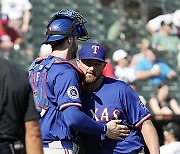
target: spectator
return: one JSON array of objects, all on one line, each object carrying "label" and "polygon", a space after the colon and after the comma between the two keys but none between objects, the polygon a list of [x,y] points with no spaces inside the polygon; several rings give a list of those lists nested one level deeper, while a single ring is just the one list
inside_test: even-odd
[{"label": "spectator", "polygon": [[23,39],[22,38],[14,28],[10,27],[9,28],[8,22],[9,24],[9,19],[8,15],[4,14],[0,14],[0,37],[5,37],[3,36],[9,37],[9,40],[14,44],[18,44],[18,45],[23,43]]},{"label": "spectator", "polygon": [[157,56],[158,52],[154,49],[153,48],[149,48],[146,52],[145,54],[145,58],[144,58],[137,64],[136,69],[136,78],[140,80],[149,80],[147,81],[153,84],[158,85],[168,80],[173,79],[176,77],[176,72],[165,63],[164,61],[160,61]]},{"label": "spectator", "polygon": [[[172,19],[170,19],[166,20],[168,19],[161,21],[161,27],[159,31],[155,33],[152,37],[152,43],[155,45],[157,50],[160,51],[168,51],[176,53],[178,53],[179,49],[180,49],[179,44],[180,46],[180,41],[178,37],[179,36],[173,35],[170,33],[172,28]],[[169,43],[170,42],[172,43]]]},{"label": "spectator", "polygon": [[107,51],[105,62],[106,60],[106,65],[103,70],[103,75],[107,77],[114,78],[115,78],[114,71],[114,67],[111,61],[110,54],[111,48],[112,48],[111,44],[105,43],[107,44],[103,43],[106,45],[104,45],[106,49],[108,52]]},{"label": "spectator", "polygon": [[107,40],[112,41],[119,39],[119,38],[124,39],[125,36],[124,33],[125,32],[127,28],[126,23],[126,21],[127,23],[126,18],[122,17],[121,18],[113,23],[110,27],[107,34]]},{"label": "spectator", "polygon": [[143,59],[145,56],[145,52],[148,48],[150,45],[150,41],[148,39],[144,38],[141,40],[141,43],[137,44],[137,48],[141,49],[140,50],[140,52],[132,56],[132,58],[129,65],[131,68],[135,68],[135,67],[139,61]]},{"label": "spectator", "polygon": [[29,27],[30,18],[31,14],[30,11],[32,7],[32,6],[29,0],[1,0],[1,13],[6,14],[8,15],[10,20],[9,25],[10,27],[14,27],[19,33],[19,34],[23,35],[24,34],[28,31]]},{"label": "spectator", "polygon": [[180,10],[177,10],[172,13],[160,15],[148,21],[147,26],[146,24],[147,29],[152,36],[153,34],[154,36],[155,32],[159,31],[161,26],[161,22],[164,20],[172,20],[173,28],[171,32],[174,34],[177,34],[179,36],[180,20]]},{"label": "spectator", "polygon": [[41,135],[39,121],[40,116],[37,111],[36,111],[31,89],[29,83],[28,85],[27,73],[8,61],[0,57],[0,153],[3,154],[43,154]]},{"label": "spectator", "polygon": [[171,98],[169,95],[169,85],[167,83],[163,83],[158,86],[156,95],[150,99],[149,104],[148,103],[150,110],[151,110],[153,114],[158,115],[170,115],[175,114],[180,115],[180,107],[177,102],[175,98]]},{"label": "spectator", "polygon": [[107,56],[105,60],[106,62],[106,66],[104,67],[103,74],[104,76],[112,78],[115,78],[114,71],[114,67],[112,63],[111,64],[111,59],[108,57]]},{"label": "spectator", "polygon": [[180,125],[177,123],[173,122],[169,122],[164,128],[163,132],[164,136],[164,146],[163,144],[160,148],[160,154],[180,154],[180,130],[179,132],[180,128]]},{"label": "spectator", "polygon": [[129,67],[128,64],[129,64],[128,55],[124,50],[118,49],[120,50],[115,51],[113,54],[113,60],[117,63],[115,67],[115,73],[116,79],[121,80],[127,82],[134,82],[132,81],[136,80],[136,76],[135,71],[134,69]]},{"label": "spectator", "polygon": [[9,59],[11,53],[13,49],[13,47],[18,46],[23,43],[22,37],[20,37],[18,33],[12,28],[8,26],[9,20],[8,16],[5,14],[0,14],[0,46],[1,54],[4,58]]}]

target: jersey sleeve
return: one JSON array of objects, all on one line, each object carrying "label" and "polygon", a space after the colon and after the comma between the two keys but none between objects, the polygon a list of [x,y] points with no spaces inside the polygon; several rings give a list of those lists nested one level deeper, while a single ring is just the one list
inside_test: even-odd
[{"label": "jersey sleeve", "polygon": [[62,112],[63,114],[64,119],[67,125],[70,127],[86,133],[95,134],[105,134],[106,132],[105,126],[106,126],[105,124],[97,122],[92,119],[81,111],[80,110],[80,109],[74,106],[70,106],[72,107],[69,107]]},{"label": "jersey sleeve", "polygon": [[73,69],[66,69],[60,74],[56,77],[54,86],[54,90],[55,96],[57,100],[56,100],[60,108],[60,110],[69,106],[81,106],[80,102],[79,91],[79,80],[78,73]]},{"label": "jersey sleeve", "polygon": [[127,85],[123,93],[123,107],[125,111],[127,116],[128,116],[128,119],[133,126],[138,127],[147,119],[151,116],[149,111],[146,106],[142,103],[139,97],[135,91],[133,90]]}]

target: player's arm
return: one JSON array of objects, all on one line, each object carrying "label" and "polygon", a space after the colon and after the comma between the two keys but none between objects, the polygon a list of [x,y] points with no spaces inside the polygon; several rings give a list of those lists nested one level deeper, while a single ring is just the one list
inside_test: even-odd
[{"label": "player's arm", "polygon": [[140,101],[138,94],[131,89],[129,85],[126,85],[125,91],[123,93],[123,98],[125,98],[123,104],[124,102],[124,106],[123,106],[127,113],[131,123],[135,125],[136,128],[140,130],[147,146],[150,152],[150,154],[159,154],[159,142],[157,133],[155,128],[150,119],[150,113],[146,106]]},{"label": "player's arm", "polygon": [[31,121],[26,121],[25,124],[25,137],[26,153],[29,154],[43,154],[43,149],[41,135],[40,129],[39,122],[38,120],[29,120]]},{"label": "player's arm", "polygon": [[[123,139],[120,137],[122,137],[121,133],[122,127],[120,127],[116,124],[121,122],[120,120],[116,120],[108,122],[106,125],[95,121],[82,112],[80,110],[78,106],[81,106],[78,91],[78,86],[79,81],[77,80],[78,76],[77,72],[75,70],[71,69],[67,69],[57,77],[56,78],[56,82],[54,90],[56,92],[57,98],[59,98],[58,102],[62,103],[64,100],[64,104],[61,104],[60,109],[63,113],[66,124],[70,127],[86,133],[95,134],[106,134],[109,138],[116,139]],[[74,91],[72,92],[72,91],[71,87],[73,87]],[[59,96],[60,92],[63,98]],[[72,93],[73,93],[74,96],[72,98]],[[65,85],[61,83],[66,83]],[[61,92],[58,90],[61,89]]]},{"label": "player's arm", "polygon": [[[27,105],[26,112],[24,117],[25,123],[25,143],[26,153],[29,154],[43,154],[43,144],[41,136],[40,126],[39,123],[39,119],[40,115],[39,114],[35,108],[34,100],[33,97],[31,89],[29,85],[30,84],[27,84],[27,89],[29,90],[28,97],[29,97],[27,102],[26,105]],[[28,81],[26,82],[28,83]]]},{"label": "player's arm", "polygon": [[[100,123],[93,120],[82,112],[80,111],[78,107],[74,106],[71,106],[67,108],[63,111],[63,114],[66,124],[70,127],[86,133],[93,134],[106,134],[106,136],[112,139],[122,139],[122,134],[121,136],[122,130],[121,132],[122,126],[117,125],[122,121],[118,120],[113,120],[105,124]],[[124,127],[123,128],[124,130]]]},{"label": "player's arm", "polygon": [[149,150],[150,154],[157,154],[161,153],[159,151],[159,141],[158,137],[157,132],[151,120],[147,119],[149,120],[144,121],[142,125],[141,126],[141,132],[143,136],[145,142]]}]

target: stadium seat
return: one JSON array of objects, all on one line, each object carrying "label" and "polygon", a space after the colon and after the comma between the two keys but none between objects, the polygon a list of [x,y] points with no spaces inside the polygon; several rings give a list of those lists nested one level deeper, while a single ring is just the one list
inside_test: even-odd
[{"label": "stadium seat", "polygon": [[176,84],[172,85],[170,85],[170,95],[171,97],[176,99],[178,102],[180,106],[180,92],[179,94],[180,90],[180,85],[179,87],[180,83],[180,82],[177,83],[176,81]]},{"label": "stadium seat", "polygon": [[148,82],[147,81],[147,80],[142,81],[138,80],[140,81],[136,81],[137,87],[137,93],[143,96],[144,96],[145,100],[146,98],[147,103],[151,97],[154,96],[155,92],[156,93],[157,86],[153,85]]}]

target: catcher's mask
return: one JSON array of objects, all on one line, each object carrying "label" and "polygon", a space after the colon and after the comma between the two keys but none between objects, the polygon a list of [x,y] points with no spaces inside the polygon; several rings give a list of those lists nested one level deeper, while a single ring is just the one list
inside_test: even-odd
[{"label": "catcher's mask", "polygon": [[45,42],[43,43],[47,44],[56,41],[61,40],[65,38],[67,38],[71,36],[73,37],[76,36],[78,40],[85,41],[91,38],[89,36],[85,26],[86,20],[81,14],[75,11],[66,9],[67,10],[61,10],[55,13],[51,19],[50,20],[48,25],[47,26],[46,34],[47,38]]}]

